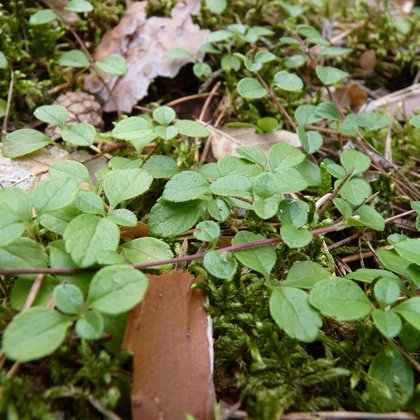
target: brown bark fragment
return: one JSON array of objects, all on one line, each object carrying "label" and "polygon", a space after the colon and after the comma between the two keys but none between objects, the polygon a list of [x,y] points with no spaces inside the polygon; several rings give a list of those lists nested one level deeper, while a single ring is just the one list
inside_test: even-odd
[{"label": "brown bark fragment", "polygon": [[204,309],[205,297],[199,289],[191,289],[192,284],[197,281],[190,273],[174,272],[163,275],[147,275],[150,281],[148,290],[142,303],[130,312],[127,325],[124,346],[134,352],[134,372],[132,396],[132,411],[133,419],[152,420],[156,419],[169,420],[184,420],[186,412],[192,414],[195,419],[212,419],[215,402],[214,388],[212,380],[212,344],[210,320]]}]

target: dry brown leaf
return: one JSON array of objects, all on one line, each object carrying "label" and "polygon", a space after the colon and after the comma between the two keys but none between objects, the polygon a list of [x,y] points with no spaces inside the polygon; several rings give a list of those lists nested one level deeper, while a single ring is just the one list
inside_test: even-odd
[{"label": "dry brown leaf", "polygon": [[334,96],[341,108],[351,107],[353,112],[357,112],[368,100],[368,96],[366,92],[363,87],[356,83],[353,83],[347,86],[335,89],[333,93]]},{"label": "dry brown leaf", "polygon": [[121,239],[122,239],[126,242],[133,240],[140,237],[145,237],[149,235],[149,230],[147,224],[146,224],[142,222],[138,222],[138,224],[134,227],[121,227],[120,229],[121,235]]},{"label": "dry brown leaf", "polygon": [[361,55],[359,60],[360,66],[365,72],[369,72],[373,71],[376,65],[377,60],[375,51],[371,50],[366,50]]},{"label": "dry brown leaf", "polygon": [[[182,66],[193,61],[197,57],[199,46],[206,41],[209,31],[200,29],[198,25],[193,23],[191,15],[199,13],[201,2],[198,0],[185,0],[177,3],[171,13],[171,17],[152,17],[147,19],[146,14],[147,1],[135,2],[128,9],[125,15],[117,26],[105,34],[100,44],[95,51],[94,58],[100,60],[112,54],[123,55],[127,62],[128,70],[125,76],[119,77],[104,74],[103,78],[112,91],[118,107],[110,97],[108,91],[94,74],[87,77],[85,86],[91,92],[97,95],[104,104],[104,111],[109,112],[119,110],[127,113],[131,112],[133,106],[141,99],[147,95],[148,87],[152,80],[158,76],[172,78],[176,76]],[[190,53],[191,57],[173,59],[166,57],[166,52],[174,48],[183,48]]]},{"label": "dry brown leaf", "polygon": [[225,156],[231,156],[236,155],[235,151],[237,147],[244,146],[250,146],[257,147],[264,151],[268,151],[271,146],[281,142],[290,144],[297,147],[301,147],[297,134],[295,133],[284,130],[280,130],[269,133],[261,134],[257,134],[254,128],[227,128],[217,129],[210,126],[208,127],[212,132],[211,142],[213,155],[216,160],[217,160]]},{"label": "dry brown leaf", "polygon": [[419,83],[403,89],[389,94],[369,103],[361,109],[359,113],[379,112],[384,112],[384,111],[397,118],[401,118],[404,113],[409,117],[413,116],[415,111],[417,111],[420,107],[420,83]]},{"label": "dry brown leaf", "polygon": [[185,420],[185,414],[190,413],[197,420],[212,419],[214,406],[216,402],[212,377],[213,354],[210,319],[204,309],[205,295],[198,289],[191,289],[191,285],[198,280],[190,274],[173,271],[164,275],[149,275],[149,288],[143,301],[129,313],[124,342],[124,347],[134,352],[134,371],[132,393],[132,419],[137,420]]}]

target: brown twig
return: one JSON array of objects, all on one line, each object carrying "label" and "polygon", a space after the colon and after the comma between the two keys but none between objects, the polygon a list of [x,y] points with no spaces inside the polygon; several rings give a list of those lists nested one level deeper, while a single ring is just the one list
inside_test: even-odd
[{"label": "brown twig", "polygon": [[[98,271],[99,267],[89,267],[85,268],[45,268],[23,269],[12,269],[0,270],[0,275],[12,275],[35,274],[56,274],[65,275]],[[131,265],[133,268],[141,270],[146,268],[170,264],[182,263],[200,259],[203,259],[206,254],[207,253],[203,252],[181,257],[176,257],[171,259],[163,260]],[[221,252],[234,252],[246,249],[254,248],[271,245],[276,245],[281,242],[281,238],[276,237],[262,240],[254,241],[237,245],[233,245],[215,250]],[[345,224],[339,223],[325,227],[316,229],[309,231],[314,235],[321,235],[343,229]]]},{"label": "brown twig", "polygon": [[10,111],[13,93],[14,81],[14,73],[15,72],[11,71],[11,77],[9,85],[8,94],[5,113],[3,123],[1,135],[0,137],[0,141],[4,140],[3,139],[7,134],[7,128],[8,120],[10,115]]}]

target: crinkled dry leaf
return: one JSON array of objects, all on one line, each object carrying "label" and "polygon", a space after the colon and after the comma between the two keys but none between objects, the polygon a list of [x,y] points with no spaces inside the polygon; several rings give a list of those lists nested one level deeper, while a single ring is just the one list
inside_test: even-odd
[{"label": "crinkled dry leaf", "polygon": [[271,146],[281,142],[290,144],[296,147],[301,147],[297,134],[295,133],[284,130],[280,130],[269,133],[261,134],[257,134],[254,128],[228,128],[216,129],[211,127],[207,127],[212,131],[211,141],[213,156],[217,160],[225,156],[231,156],[236,155],[235,151],[237,147],[244,146],[250,146],[257,147],[264,151],[268,151]]},{"label": "crinkled dry leaf", "polygon": [[369,103],[364,107],[363,107],[359,113],[382,112],[386,112],[397,118],[401,118],[404,113],[409,117],[413,116],[415,111],[417,111],[420,107],[420,83],[419,83],[389,94]]},{"label": "crinkled dry leaf", "polygon": [[143,301],[129,313],[125,335],[124,346],[134,352],[134,373],[132,393],[132,419],[137,420],[142,419],[183,420],[188,412],[196,419],[204,420],[213,418],[213,410],[216,403],[212,378],[213,353],[210,318],[204,310],[205,296],[199,289],[192,289],[190,285],[199,280],[190,274],[173,271],[164,275],[148,275],[149,287]]},{"label": "crinkled dry leaf", "polygon": [[[170,18],[162,17],[152,17],[147,19],[146,14],[147,1],[133,3],[128,9],[125,15],[117,26],[105,34],[93,57],[98,61],[112,54],[119,54],[125,57],[128,67],[127,73],[121,77],[103,74],[103,78],[113,92],[113,98],[110,98],[108,91],[97,77],[93,74],[87,77],[85,86],[90,91],[98,96],[104,104],[104,111],[109,112],[119,110],[127,113],[131,112],[133,106],[141,99],[147,95],[148,87],[152,80],[158,76],[172,78],[176,76],[182,66],[193,61],[197,57],[199,46],[206,41],[209,31],[200,29],[192,20],[191,15],[198,13],[201,4],[199,0],[179,1],[172,11]],[[166,53],[173,48],[182,48],[190,52],[190,57],[186,57],[173,59],[166,57]],[[117,101],[117,107],[113,100]]]},{"label": "crinkled dry leaf", "polygon": [[368,100],[368,96],[366,92],[360,84],[353,83],[347,86],[338,88],[333,91],[333,95],[337,102],[342,108],[351,107],[353,112],[357,112]]}]

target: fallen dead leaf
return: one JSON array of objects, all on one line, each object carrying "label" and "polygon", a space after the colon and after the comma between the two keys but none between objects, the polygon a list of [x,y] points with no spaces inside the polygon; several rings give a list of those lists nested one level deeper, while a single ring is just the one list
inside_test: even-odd
[{"label": "fallen dead leaf", "polygon": [[[96,75],[92,74],[86,78],[85,86],[91,92],[97,95],[104,104],[104,111],[109,112],[119,110],[127,113],[131,112],[133,106],[141,99],[147,95],[148,87],[152,80],[158,76],[173,78],[185,64],[193,62],[199,55],[198,48],[206,41],[209,31],[200,29],[198,25],[193,23],[191,16],[199,12],[201,3],[199,0],[185,0],[177,3],[171,13],[171,17],[153,17],[147,18],[146,13],[147,1],[135,2],[128,9],[125,15],[117,26],[105,34],[94,55],[95,60],[100,60],[112,54],[119,54],[125,57],[128,67],[127,73],[121,77],[103,74],[103,78],[113,93],[113,98],[111,98],[108,91]],[[182,48],[190,52],[190,57],[177,58],[175,59],[166,57],[166,53],[173,48]]]},{"label": "fallen dead leaf", "polygon": [[415,111],[417,111],[420,107],[420,83],[416,84],[382,97],[374,101],[367,103],[358,113],[367,113],[380,111],[384,113],[384,111],[397,118],[401,118],[404,113],[409,117],[413,116]]},{"label": "fallen dead leaf", "polygon": [[363,87],[356,83],[353,83],[347,86],[335,89],[333,93],[334,96],[341,108],[345,108],[350,107],[353,112],[357,112],[368,100],[368,96],[366,92]]},{"label": "fallen dead leaf", "polygon": [[134,227],[121,227],[120,229],[121,235],[121,239],[122,239],[126,242],[133,240],[137,238],[144,237],[148,236],[149,232],[147,224],[146,224],[142,222],[138,222],[138,224]]},{"label": "fallen dead leaf", "polygon": [[132,394],[132,419],[137,420],[184,420],[187,412],[197,420],[214,419],[213,409],[216,402],[212,374],[213,354],[210,318],[204,310],[205,296],[199,289],[191,289],[191,285],[198,280],[190,274],[173,271],[164,275],[149,275],[149,288],[143,301],[129,313],[124,342],[124,347],[134,352],[134,370]]},{"label": "fallen dead leaf", "polygon": [[373,71],[376,65],[377,60],[375,51],[371,50],[366,50],[361,55],[359,60],[360,66],[365,72],[369,72]]},{"label": "fallen dead leaf", "polygon": [[257,147],[264,151],[268,151],[272,145],[282,142],[290,144],[297,147],[301,146],[300,142],[296,133],[284,130],[280,130],[269,133],[261,134],[257,134],[254,128],[225,128],[219,129],[209,126],[208,128],[212,131],[211,142],[213,155],[216,160],[220,159],[222,157],[236,155],[235,151],[237,147],[244,146],[250,146]]}]

